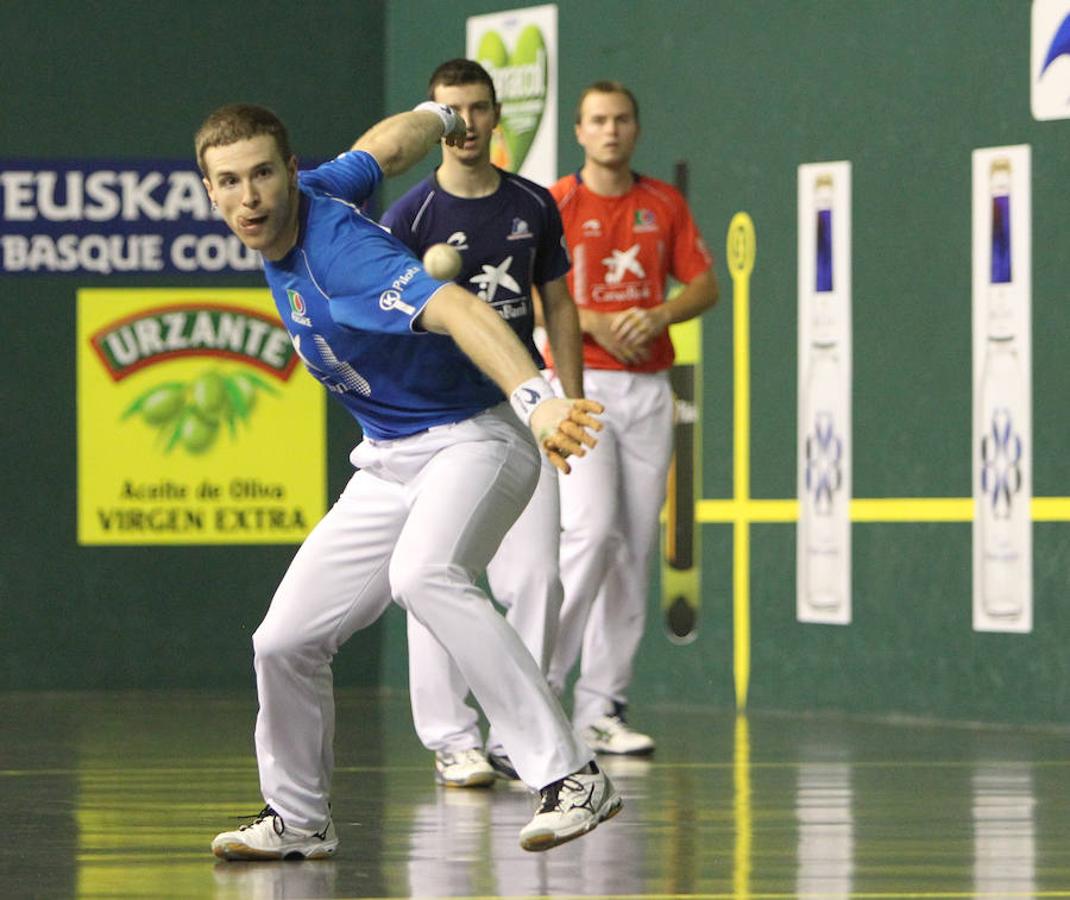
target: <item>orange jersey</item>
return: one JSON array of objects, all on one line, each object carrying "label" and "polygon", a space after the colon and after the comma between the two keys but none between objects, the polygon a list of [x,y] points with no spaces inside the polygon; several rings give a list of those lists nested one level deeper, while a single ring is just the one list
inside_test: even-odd
[{"label": "orange jersey", "polygon": [[[577,306],[608,314],[637,306],[649,308],[664,303],[667,276],[686,284],[712,267],[712,260],[681,192],[666,182],[638,175],[628,193],[621,196],[601,196],[587,189],[576,172],[560,180],[550,189],[560,209],[566,241],[573,262],[567,281]],[[584,334],[584,364],[586,368],[655,372],[671,367],[675,354],[667,331],[653,341],[650,359],[635,365],[625,365]]]}]

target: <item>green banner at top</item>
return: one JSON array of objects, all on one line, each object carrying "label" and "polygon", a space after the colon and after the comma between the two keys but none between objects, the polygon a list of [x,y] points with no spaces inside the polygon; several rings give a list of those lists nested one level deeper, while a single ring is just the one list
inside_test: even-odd
[{"label": "green banner at top", "polygon": [[557,7],[552,4],[471,17],[467,21],[467,56],[483,65],[492,77],[502,110],[501,122],[492,144],[492,162],[504,169],[518,173],[546,186],[557,180]]}]

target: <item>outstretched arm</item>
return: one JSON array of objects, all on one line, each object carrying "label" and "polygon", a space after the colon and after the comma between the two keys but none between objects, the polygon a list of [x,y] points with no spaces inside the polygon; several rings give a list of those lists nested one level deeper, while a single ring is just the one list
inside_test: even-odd
[{"label": "outstretched arm", "polygon": [[376,159],[384,175],[388,177],[402,173],[422,158],[443,139],[449,146],[463,143],[467,129],[464,119],[450,108],[426,101],[411,111],[397,114],[380,121],[361,136],[350,149],[366,151]]},{"label": "outstretched arm", "polygon": [[450,284],[438,290],[421,311],[418,322],[425,330],[450,336],[475,365],[497,384],[535,434],[540,447],[554,465],[566,474],[571,470],[566,460],[569,455],[584,456],[586,447],[594,447],[596,440],[591,432],[601,430],[602,424],[592,415],[604,411],[600,403],[583,399],[568,400],[555,397],[526,350],[512,330],[488,304],[456,285]]}]

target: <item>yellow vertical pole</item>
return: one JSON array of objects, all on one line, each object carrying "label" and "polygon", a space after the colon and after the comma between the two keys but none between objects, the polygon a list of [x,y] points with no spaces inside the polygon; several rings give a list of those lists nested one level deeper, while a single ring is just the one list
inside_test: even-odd
[{"label": "yellow vertical pole", "polygon": [[749,574],[750,560],[748,511],[750,496],[750,372],[749,349],[749,281],[756,255],[756,241],[753,223],[747,212],[737,212],[728,227],[726,257],[733,284],[734,382],[734,429],[733,474],[734,506],[733,613],[734,677],[737,710],[746,709],[750,673],[750,623]]}]

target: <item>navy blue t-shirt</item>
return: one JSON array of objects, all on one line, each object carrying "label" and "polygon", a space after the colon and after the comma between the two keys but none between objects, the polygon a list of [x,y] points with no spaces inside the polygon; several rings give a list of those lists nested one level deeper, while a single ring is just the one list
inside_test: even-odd
[{"label": "navy blue t-shirt", "polygon": [[454,282],[480,296],[512,327],[540,369],[545,365],[532,339],[535,320],[530,289],[564,276],[570,268],[558,207],[548,191],[532,181],[499,169],[501,179],[498,189],[490,196],[475,198],[458,197],[441,190],[433,173],[405,194],[382,216],[382,223],[419,257],[434,243],[449,243],[461,252],[462,268]]},{"label": "navy blue t-shirt", "polygon": [[427,302],[445,283],[431,278],[410,251],[386,230],[356,210],[383,177],[372,155],[350,151],[311,171],[299,173],[300,220],[298,242],[282,261],[264,261],[265,274],[279,312],[297,351],[310,371],[355,417],[368,437],[382,440],[408,436],[438,425],[464,420],[504,400],[501,391],[472,364],[450,337],[420,331],[415,321]]}]

